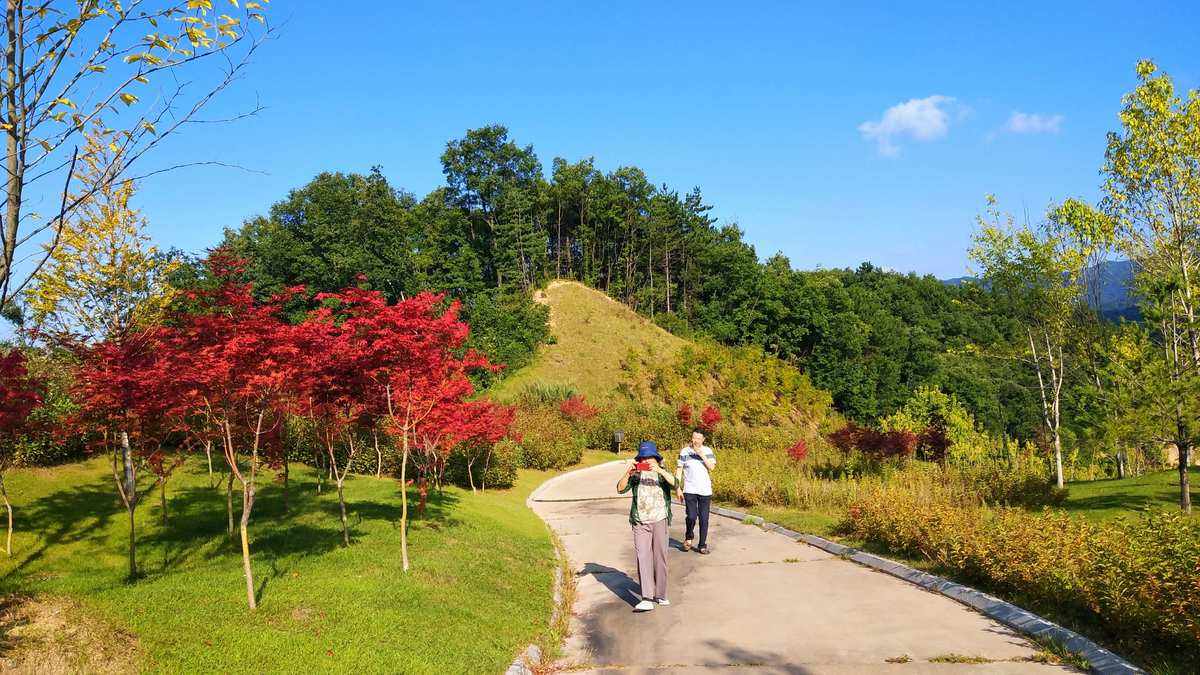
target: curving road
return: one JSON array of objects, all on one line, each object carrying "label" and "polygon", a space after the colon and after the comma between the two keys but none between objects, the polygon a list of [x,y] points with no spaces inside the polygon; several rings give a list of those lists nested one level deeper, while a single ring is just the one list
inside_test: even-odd
[{"label": "curving road", "polygon": [[[714,515],[710,527],[711,556],[682,552],[678,547],[683,534],[683,508],[675,507],[670,558],[670,605],[641,615],[631,611],[638,595],[626,496],[613,499],[623,464],[611,463],[575,471],[549,480],[530,497],[530,505],[562,539],[576,574],[577,590],[572,626],[559,669],[583,672],[629,672],[677,673],[735,668],[737,673],[998,673],[1071,672],[1065,668],[1030,661],[1038,649],[1013,631],[947,598],[775,534]],[[984,662],[963,663],[961,656]]]}]

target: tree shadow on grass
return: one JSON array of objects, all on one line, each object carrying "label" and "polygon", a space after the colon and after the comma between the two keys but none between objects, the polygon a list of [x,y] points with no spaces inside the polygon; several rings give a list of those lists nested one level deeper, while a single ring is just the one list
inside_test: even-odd
[{"label": "tree shadow on grass", "polygon": [[14,507],[14,529],[38,533],[41,538],[40,544],[5,573],[3,579],[6,583],[17,578],[32,564],[42,559],[50,547],[86,541],[99,541],[107,538],[111,519],[124,513],[112,481],[102,479],[54,492],[21,507]]},{"label": "tree shadow on grass", "polygon": [[1161,496],[1157,496],[1141,494],[1114,493],[1073,499],[1061,505],[1063,509],[1069,511],[1080,511],[1125,510],[1132,512],[1144,510],[1156,506],[1163,506]]},{"label": "tree shadow on grass", "polygon": [[[229,537],[224,477],[214,485],[168,485],[167,523],[162,523],[157,491],[148,490],[138,508],[137,537],[140,580],[176,573],[190,563],[240,555],[238,536]],[[284,511],[283,488],[266,474],[257,487],[256,503],[250,519],[251,554],[257,563],[268,563],[273,571],[259,579],[258,596],[263,596],[271,580],[289,571],[284,559],[322,555],[342,546],[340,515],[336,494],[328,483],[322,493],[316,493],[316,479],[294,475],[288,493],[288,509]],[[97,549],[107,548],[125,553],[126,513],[111,478],[102,478],[55,491],[16,509],[16,529],[40,534],[40,543],[0,577],[2,586],[18,587],[32,565],[44,559],[50,548],[83,542]],[[394,497],[359,499],[354,480],[345,486],[352,539],[370,521],[386,522],[398,531],[401,512],[398,485]],[[460,498],[452,492],[430,492],[425,515],[417,516],[415,489],[410,488],[410,526],[435,531],[462,524],[453,514]],[[240,519],[242,496],[236,482],[233,498],[235,522]]]}]

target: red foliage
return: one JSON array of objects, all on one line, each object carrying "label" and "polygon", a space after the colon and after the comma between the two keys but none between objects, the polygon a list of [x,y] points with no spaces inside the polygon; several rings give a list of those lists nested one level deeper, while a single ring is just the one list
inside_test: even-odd
[{"label": "red foliage", "polygon": [[507,434],[513,410],[484,401],[467,401],[475,392],[468,375],[475,370],[498,370],[485,357],[471,350],[462,351],[470,328],[459,319],[459,303],[444,305],[442,294],[423,293],[390,306],[380,292],[351,288],[335,294],[320,294],[317,299],[325,304],[301,326],[302,334],[315,335],[312,345],[324,347],[340,363],[316,369],[325,374],[310,378],[324,386],[333,378],[345,381],[333,387],[345,389],[341,394],[311,394],[316,398],[333,398],[344,425],[379,419],[417,469],[422,509],[430,481],[440,483],[451,450],[464,442],[495,442]]},{"label": "red foliage", "polygon": [[848,422],[845,426],[827,435],[828,442],[834,447],[846,455],[860,445],[859,437],[867,430],[853,422]]},{"label": "red foliage", "polygon": [[15,348],[0,357],[0,434],[9,439],[24,430],[31,412],[43,402],[43,386],[28,373],[24,353]]},{"label": "red foliage", "polygon": [[797,463],[803,462],[807,457],[809,450],[806,441],[803,439],[799,439],[795,444],[788,448],[787,452],[790,458]]},{"label": "red foliage", "polygon": [[827,435],[827,440],[836,448],[845,454],[856,448],[865,455],[877,459],[911,456],[916,451],[918,439],[915,433],[903,430],[884,432],[859,425],[849,421],[843,428]]},{"label": "red foliage", "polygon": [[701,413],[699,425],[701,429],[708,433],[714,431],[717,424],[723,419],[719,409],[711,405],[707,405]]},{"label": "red foliage", "polygon": [[688,427],[692,426],[693,420],[693,412],[691,406],[685,402],[678,409],[676,415],[681,425]]},{"label": "red foliage", "polygon": [[917,446],[918,456],[922,459],[929,461],[941,462],[945,460],[952,442],[947,435],[945,427],[940,421],[935,420],[933,424],[924,429],[917,440]]},{"label": "red foliage", "polygon": [[589,405],[583,395],[577,394],[569,397],[560,403],[559,410],[563,416],[572,421],[582,421],[594,418],[598,413],[598,408]]}]

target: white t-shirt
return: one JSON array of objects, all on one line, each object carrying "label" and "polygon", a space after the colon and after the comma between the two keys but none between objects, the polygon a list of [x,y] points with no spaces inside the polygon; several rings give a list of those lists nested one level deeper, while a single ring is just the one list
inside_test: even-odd
[{"label": "white t-shirt", "polygon": [[679,457],[679,464],[683,469],[684,493],[706,496],[711,496],[713,492],[710,473],[702,458],[707,459],[715,465],[715,456],[712,449],[707,446],[703,446],[697,451],[689,445],[681,449]]}]

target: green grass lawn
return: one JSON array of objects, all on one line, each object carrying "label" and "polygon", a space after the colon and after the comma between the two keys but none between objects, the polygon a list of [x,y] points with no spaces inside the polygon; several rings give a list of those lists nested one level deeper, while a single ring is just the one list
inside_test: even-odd
[{"label": "green grass lawn", "polygon": [[[1152,508],[1163,509],[1177,509],[1179,501],[1179,474],[1175,468],[1123,479],[1109,479],[1069,483],[1068,488],[1069,495],[1062,508],[1070,512],[1096,521],[1100,521],[1133,514],[1139,511]],[[1191,499],[1196,509],[1200,511],[1200,467],[1192,467],[1189,471]]]},{"label": "green grass lawn", "polygon": [[[168,487],[170,523],[162,527],[156,493],[138,510],[139,554],[143,578],[133,584],[126,581],[127,519],[119,503],[107,463],[94,460],[58,468],[11,471],[7,485],[17,511],[13,558],[0,562],[0,592],[67,602],[88,625],[106,627],[100,641],[126,640],[136,655],[127,665],[144,670],[180,672],[356,671],[361,672],[494,672],[502,670],[522,648],[546,632],[552,601],[553,548],[546,526],[523,504],[527,495],[551,473],[523,471],[515,489],[477,494],[453,487],[431,500],[428,514],[410,525],[411,572],[401,572],[398,523],[400,503],[396,481],[362,477],[348,479],[346,490],[354,541],[350,548],[341,548],[336,498],[328,488],[318,496],[312,470],[293,465],[291,513],[283,513],[281,485],[264,479],[249,527],[260,609],[248,611],[238,548],[227,536],[224,496],[197,462],[175,476]],[[11,633],[0,640],[0,653],[18,644]]]}]

